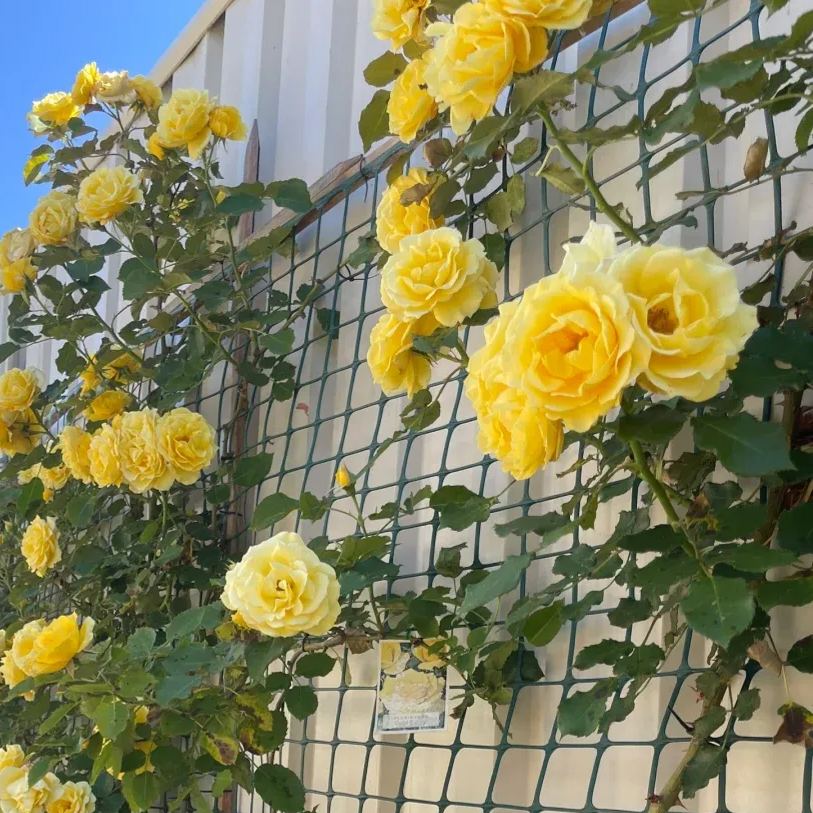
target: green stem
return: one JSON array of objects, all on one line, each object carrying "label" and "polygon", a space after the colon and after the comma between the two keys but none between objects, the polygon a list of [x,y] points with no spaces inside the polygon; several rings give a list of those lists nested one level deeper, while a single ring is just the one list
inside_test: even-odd
[{"label": "green stem", "polygon": [[562,138],[548,110],[541,109],[541,117],[546,126],[549,134],[555,142],[558,150],[582,179],[598,207],[632,243],[639,243],[643,242],[631,223],[620,216],[616,208],[612,206],[601,191],[598,184],[588,171],[584,163],[579,159]]},{"label": "green stem", "polygon": [[682,530],[682,524],[679,516],[664,486],[656,477],[646,462],[646,457],[639,441],[633,440],[628,443],[641,478],[645,481],[656,498],[662,506],[672,526]]}]

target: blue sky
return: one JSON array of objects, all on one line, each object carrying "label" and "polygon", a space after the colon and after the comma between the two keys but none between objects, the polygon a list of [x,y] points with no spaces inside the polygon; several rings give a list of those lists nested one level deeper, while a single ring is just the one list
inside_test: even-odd
[{"label": "blue sky", "polygon": [[20,2],[10,0],[1,4],[0,19],[4,34],[0,57],[0,109],[4,112],[0,135],[0,232],[26,224],[28,213],[46,187],[39,184],[26,188],[22,179],[22,168],[31,150],[40,142],[28,131],[25,117],[33,101],[54,90],[70,90],[76,71],[88,61],[96,61],[102,70],[127,70],[132,74],[147,73],[202,4],[202,0],[108,0],[101,4],[63,0],[27,0]]}]

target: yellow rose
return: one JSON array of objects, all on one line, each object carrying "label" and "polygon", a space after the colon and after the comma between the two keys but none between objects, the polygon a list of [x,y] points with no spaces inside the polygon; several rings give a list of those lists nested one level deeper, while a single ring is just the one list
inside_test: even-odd
[{"label": "yellow rose", "polygon": [[120,390],[107,390],[94,398],[91,402],[88,407],[84,409],[82,414],[90,421],[101,421],[108,420],[124,411],[132,400],[132,396],[127,392]]},{"label": "yellow rose", "polygon": [[212,461],[216,450],[216,439],[214,430],[204,417],[181,406],[161,416],[157,423],[158,449],[177,480],[186,485],[190,485],[198,479],[201,471]]},{"label": "yellow rose", "polygon": [[17,228],[7,232],[0,239],[0,266],[9,265],[23,259],[28,258],[34,249],[34,243],[29,229],[23,229]]},{"label": "yellow rose", "polygon": [[399,137],[402,142],[409,143],[415,139],[419,130],[438,113],[438,105],[426,89],[425,72],[427,67],[423,57],[412,60],[394,82],[387,106],[390,128],[390,132]]},{"label": "yellow rose", "polygon": [[403,238],[398,252],[389,258],[381,271],[381,297],[384,304],[395,317],[404,320],[414,320],[431,313],[441,325],[450,326],[458,324],[478,310],[485,300],[493,299],[497,276],[496,266],[486,257],[482,244],[476,239],[464,240],[455,228],[442,227]]},{"label": "yellow rose", "polygon": [[157,132],[153,132],[149,137],[147,141],[146,148],[148,153],[159,160],[163,160],[166,155],[165,151],[159,139]]},{"label": "yellow rose", "polygon": [[426,57],[427,65],[425,75],[428,91],[438,103],[441,110],[449,109],[452,128],[457,135],[463,135],[472,124],[490,113],[500,93],[510,81],[514,72],[528,71],[543,61],[547,54],[547,32],[541,27],[528,28],[519,18],[506,18],[482,3],[468,2],[458,8],[451,23],[435,23],[427,28],[427,34],[438,38]]},{"label": "yellow rose", "polygon": [[43,813],[44,808],[55,796],[59,792],[60,783],[58,779],[53,773],[49,772],[33,785],[29,785],[27,771],[25,776],[21,776],[6,786],[6,790],[10,796],[10,800],[0,801],[0,805],[5,813]]},{"label": "yellow rose", "polygon": [[116,167],[102,167],[93,171],[81,181],[76,202],[76,208],[82,221],[88,223],[106,223],[117,218],[131,205],[144,202],[138,177],[123,166]]},{"label": "yellow rose", "polygon": [[98,82],[101,75],[96,63],[90,62],[80,69],[75,78],[74,84],[71,93],[72,98],[75,104],[82,106],[89,104],[94,98]]},{"label": "yellow rose", "polygon": [[518,480],[529,478],[547,463],[558,459],[563,448],[563,431],[561,422],[549,420],[540,408],[532,406],[522,391],[507,385],[503,364],[511,362],[502,358],[506,331],[519,306],[517,301],[501,305],[500,315],[485,328],[485,345],[471,356],[464,388],[476,414],[478,430],[478,447],[485,454],[490,454],[499,461],[503,470]]},{"label": "yellow rose", "polygon": [[352,484],[352,478],[348,470],[344,465],[340,465],[335,475],[335,484],[342,489],[346,489]]},{"label": "yellow rose", "polygon": [[89,433],[78,427],[69,426],[61,431],[59,438],[59,448],[61,452],[63,462],[72,477],[84,483],[89,484],[94,481],[90,473],[89,452],[91,437]]},{"label": "yellow rose", "polygon": [[409,659],[409,653],[402,650],[401,643],[398,641],[385,640],[380,642],[379,647],[380,668],[383,673],[390,675],[396,675],[400,673],[404,670]]},{"label": "yellow rose", "polygon": [[448,650],[445,646],[436,650],[434,646],[439,639],[425,639],[423,643],[412,646],[412,654],[419,662],[417,668],[422,671],[428,671],[441,668],[446,665],[445,656]]},{"label": "yellow rose", "polygon": [[121,467],[120,446],[119,434],[114,426],[110,424],[105,424],[90,437],[88,447],[88,461],[87,465],[90,478],[100,487],[121,485],[123,478]]},{"label": "yellow rose", "polygon": [[398,50],[409,41],[423,39],[424,13],[431,0],[373,0],[374,4],[371,26],[372,32],[376,38],[383,40],[389,40],[393,49]]},{"label": "yellow rose", "polygon": [[373,379],[387,396],[406,391],[410,397],[428,385],[431,374],[431,364],[427,358],[412,349],[414,336],[430,335],[439,325],[431,315],[416,321],[402,321],[388,313],[384,313],[371,331],[367,360]]},{"label": "yellow rose", "polygon": [[42,577],[61,560],[61,550],[59,546],[59,533],[56,527],[56,522],[52,517],[44,518],[38,516],[33,519],[24,532],[21,542],[21,552],[30,570],[38,576]]},{"label": "yellow rose", "polygon": [[236,140],[244,140],[246,137],[246,127],[237,108],[232,106],[215,106],[212,110],[209,117],[209,125],[212,132],[215,136],[223,139]]},{"label": "yellow rose", "polygon": [[136,95],[138,100],[148,109],[153,109],[159,107],[163,101],[163,97],[161,89],[150,79],[142,75],[136,75],[130,79],[132,88]]},{"label": "yellow rose", "polygon": [[0,265],[0,282],[2,285],[2,293],[16,294],[25,290],[27,280],[35,281],[37,274],[37,269],[28,257],[26,257],[15,261],[7,265]]},{"label": "yellow rose", "polygon": [[9,767],[22,767],[26,762],[26,756],[20,745],[12,744],[0,749],[0,770]]},{"label": "yellow rose", "polygon": [[133,89],[127,71],[113,71],[111,72],[105,72],[100,75],[96,88],[96,95],[97,99],[110,103],[123,102],[129,101],[133,96]]},{"label": "yellow rose", "polygon": [[243,625],[272,637],[287,637],[303,633],[318,635],[326,634],[336,622],[339,614],[339,585],[333,568],[321,561],[296,533],[282,532],[250,548],[240,561],[228,571],[221,600],[227,608],[239,614]]},{"label": "yellow rose", "polygon": [[95,356],[91,357],[91,363],[79,374],[82,382],[81,394],[87,394],[100,384],[104,380],[119,382],[126,382],[134,379],[141,372],[141,364],[139,359],[135,357],[128,351],[115,357],[101,368]]},{"label": "yellow rose", "polygon": [[33,103],[31,113],[40,121],[46,124],[58,126],[64,126],[70,119],[79,115],[81,111],[69,93],[63,92],[54,92]]},{"label": "yellow rose", "polygon": [[[24,680],[28,677],[22,670],[15,660],[12,650],[10,649],[4,653],[0,667],[0,675],[6,685],[12,688]],[[0,801],[2,798],[2,790],[4,770],[0,768]]]},{"label": "yellow rose", "polygon": [[716,395],[728,371],[733,368],[746,341],[758,326],[756,308],[741,301],[734,268],[706,248],[687,250],[658,245],[632,248],[620,254],[610,266],[609,274],[621,284],[631,300],[634,322],[639,333],[653,350],[639,383],[653,392],[669,396],[681,396],[692,401],[704,401]]},{"label": "yellow rose", "polygon": [[59,616],[50,622],[39,620],[26,623],[14,636],[11,651],[17,664],[27,676],[35,676],[57,672],[65,668],[77,654],[87,648],[91,643],[95,621],[87,617],[80,625],[77,614]]},{"label": "yellow rose", "polygon": [[43,498],[45,502],[49,502],[53,497],[54,492],[59,490],[65,486],[70,477],[70,472],[66,466],[59,466],[47,468],[41,464],[37,464],[18,473],[18,482],[22,484],[29,482],[35,478],[39,478],[43,485]]},{"label": "yellow rose", "polygon": [[402,194],[417,185],[423,185],[429,182],[428,172],[421,168],[413,168],[405,175],[399,176],[384,192],[376,210],[376,239],[384,250],[391,254],[397,252],[404,237],[426,231],[442,225],[444,221],[443,217],[433,219],[430,214],[430,196],[424,197],[420,202],[404,205],[401,201]]},{"label": "yellow rose", "polygon": [[154,409],[145,409],[140,411],[125,413],[115,419],[118,432],[118,453],[123,480],[134,493],[142,493],[151,489],[166,490],[172,485],[175,473],[160,452],[158,436],[158,415]]},{"label": "yellow rose", "polygon": [[601,270],[578,269],[570,273],[559,273],[544,278],[525,290],[505,329],[505,342],[500,356],[506,384],[520,391],[531,407],[540,409],[551,420],[561,420],[568,429],[583,432],[619,403],[621,393],[646,367],[649,349],[637,334],[633,325],[631,305],[621,285]]},{"label": "yellow rose", "polygon": [[483,0],[484,4],[496,12],[508,18],[518,19],[529,27],[538,26],[553,30],[567,30],[579,28],[589,15],[593,0]]},{"label": "yellow rose", "polygon": [[76,782],[68,781],[61,784],[50,800],[46,803],[45,808],[46,813],[93,813],[96,806],[96,800],[90,785],[85,781]]},{"label": "yellow rose", "polygon": [[158,109],[158,139],[163,146],[175,148],[186,147],[189,157],[198,158],[211,137],[209,118],[213,105],[206,91],[190,89],[174,90],[169,100]]},{"label": "yellow rose", "polygon": [[395,714],[432,713],[442,713],[445,708],[445,680],[431,672],[420,671],[409,669],[396,676],[385,678],[379,696],[382,703],[388,712]]},{"label": "yellow rose", "polygon": [[0,414],[20,412],[30,407],[41,391],[43,383],[43,374],[35,368],[27,368],[23,370],[18,368],[13,368],[0,375]]},{"label": "yellow rose", "polygon": [[10,456],[29,453],[40,443],[44,430],[33,411],[29,409],[18,413],[7,413],[5,418],[10,418],[8,423],[0,419],[0,452]]},{"label": "yellow rose", "polygon": [[29,225],[32,237],[37,245],[57,245],[65,242],[76,230],[77,222],[76,200],[74,196],[58,190],[53,190],[47,194],[41,197],[29,217]]}]

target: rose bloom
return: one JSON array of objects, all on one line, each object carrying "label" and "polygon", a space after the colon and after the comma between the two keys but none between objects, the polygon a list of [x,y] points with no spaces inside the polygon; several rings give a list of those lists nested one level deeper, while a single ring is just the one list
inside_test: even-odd
[{"label": "rose bloom", "polygon": [[43,375],[39,370],[32,368],[21,369],[13,368],[0,375],[0,414],[7,413],[21,412],[31,406],[41,391],[43,383]]},{"label": "rose bloom", "polygon": [[438,113],[437,104],[426,88],[425,74],[426,70],[426,60],[422,57],[411,61],[400,76],[395,80],[387,106],[391,133],[399,137],[402,142],[409,143],[416,138],[418,131]]},{"label": "rose bloom", "polygon": [[90,437],[88,447],[88,470],[91,480],[100,487],[121,485],[123,478],[120,453],[119,433],[113,425],[106,424],[101,427]]},{"label": "rose bloom", "polygon": [[335,572],[331,566],[321,561],[296,533],[282,532],[250,548],[239,562],[228,571],[221,600],[224,605],[235,613],[237,623],[271,637],[288,637],[302,633],[316,635],[326,634],[336,622],[339,614],[339,587]]},{"label": "rose bloom", "polygon": [[73,195],[57,190],[53,190],[40,198],[29,217],[29,225],[32,237],[37,245],[58,245],[65,242],[76,230],[77,222],[76,200]]},{"label": "rose bloom", "polygon": [[96,88],[96,95],[98,100],[110,103],[123,102],[130,101],[133,97],[133,90],[127,71],[113,71],[111,72],[105,72],[100,75]]},{"label": "rose bloom", "polygon": [[496,12],[509,18],[518,19],[528,26],[539,26],[553,30],[568,30],[575,29],[582,25],[589,15],[593,0],[482,0],[484,4]]},{"label": "rose bloom", "polygon": [[147,140],[146,147],[148,153],[159,160],[163,160],[166,155],[165,151],[161,143],[157,132],[153,132]]},{"label": "rose bloom", "polygon": [[127,392],[120,390],[107,390],[94,398],[91,402],[88,407],[84,409],[82,414],[90,421],[101,421],[108,420],[121,413],[132,402],[132,396]]},{"label": "rose bloom", "polygon": [[630,302],[621,285],[603,271],[580,268],[570,273],[560,273],[549,276],[526,288],[506,328],[504,349],[502,355],[506,384],[520,391],[531,406],[542,410],[550,420],[561,420],[568,429],[583,432],[619,403],[622,391],[645,369],[650,350],[634,329]]},{"label": "rose bloom", "polygon": [[117,218],[131,205],[144,202],[138,177],[123,166],[102,167],[93,171],[80,182],[76,207],[82,222],[104,224]]},{"label": "rose bloom", "polygon": [[61,452],[63,462],[72,477],[84,483],[89,484],[93,481],[90,471],[89,451],[91,439],[90,434],[81,428],[73,426],[68,426],[60,433],[58,445]]},{"label": "rose bloom", "polygon": [[437,643],[439,639],[425,639],[423,643],[412,646],[412,654],[419,662],[417,668],[422,671],[430,671],[434,669],[443,668],[446,664],[446,660],[444,656],[447,651],[446,646],[436,650],[432,646]]},{"label": "rose bloom", "polygon": [[95,62],[89,62],[77,72],[71,94],[73,101],[78,105],[84,106],[92,101],[96,93],[96,88],[101,74]]},{"label": "rose bloom", "polygon": [[340,488],[345,490],[352,484],[353,480],[347,468],[342,463],[336,472],[334,479],[335,484]]},{"label": "rose bloom", "polygon": [[79,652],[83,651],[91,644],[95,622],[88,617],[80,624],[76,613],[60,616],[48,623],[41,619],[27,623],[14,635],[11,651],[15,661],[26,675],[35,676],[57,672],[65,668]]},{"label": "rose bloom", "polygon": [[384,640],[380,642],[379,647],[380,668],[383,673],[390,675],[397,675],[404,670],[409,659],[409,653],[402,650],[400,642]]},{"label": "rose bloom", "polygon": [[207,467],[215,456],[216,446],[215,431],[202,415],[181,407],[172,410],[159,418],[157,425],[158,450],[174,473],[175,479],[186,485],[191,485],[199,478],[201,470]]},{"label": "rose bloom", "polygon": [[158,139],[164,147],[186,147],[190,157],[194,159],[199,157],[211,136],[209,118],[213,105],[206,91],[190,89],[174,90],[169,100],[158,109]]},{"label": "rose bloom", "polygon": [[372,377],[387,396],[406,391],[410,397],[428,385],[431,374],[431,364],[427,357],[413,350],[413,337],[430,335],[439,325],[431,314],[415,321],[402,321],[391,314],[384,313],[371,331],[367,360]]},{"label": "rose bloom", "polygon": [[429,671],[418,671],[410,669],[396,676],[385,678],[379,695],[381,702],[390,713],[420,713],[443,712],[445,708],[445,698],[444,694],[445,680]]},{"label": "rose bloom", "polygon": [[512,361],[503,357],[506,331],[518,308],[518,301],[501,304],[500,315],[485,328],[485,345],[471,356],[464,388],[476,414],[478,430],[477,442],[480,450],[498,460],[503,470],[518,480],[527,479],[548,463],[558,459],[563,449],[563,432],[561,422],[549,420],[540,408],[532,406],[522,391],[507,385],[504,364],[510,366]]},{"label": "rose bloom", "polygon": [[130,79],[131,86],[136,95],[137,99],[148,109],[153,109],[159,107],[163,101],[163,97],[161,89],[150,79],[142,75],[136,75]]},{"label": "rose bloom", "polygon": [[65,465],[48,468],[39,463],[20,472],[17,479],[20,484],[25,484],[36,478],[40,479],[43,485],[43,501],[50,502],[53,497],[55,491],[59,490],[65,486],[70,478],[70,471]]},{"label": "rose bloom", "polygon": [[[46,813],[93,813],[96,806],[96,800],[90,785],[85,781],[76,782],[68,781],[61,784],[52,797],[46,804],[45,809]],[[139,747],[137,742],[135,747]]]},{"label": "rose bloom", "polygon": [[430,216],[430,195],[425,196],[421,201],[405,205],[401,201],[402,194],[417,185],[427,184],[429,180],[429,173],[424,168],[413,168],[407,174],[399,176],[384,192],[376,210],[376,239],[384,250],[393,255],[398,251],[402,239],[407,236],[424,232],[442,225],[444,221],[444,217],[434,218]]},{"label": "rose bloom", "polygon": [[728,371],[733,368],[746,341],[758,326],[756,308],[741,301],[734,268],[705,247],[687,250],[657,244],[652,246],[632,248],[618,256],[610,267],[609,274],[620,282],[630,299],[636,328],[652,349],[648,364],[640,379],[642,385],[653,392],[671,397],[680,396],[695,402],[704,401],[716,395]]},{"label": "rose bloom", "polygon": [[497,278],[497,268],[486,256],[482,244],[476,239],[464,240],[455,228],[442,227],[403,238],[398,252],[389,258],[381,273],[381,297],[384,304],[395,317],[404,320],[414,320],[431,313],[441,325],[450,326],[458,324],[482,307],[496,303],[494,290]]},{"label": "rose bloom", "polygon": [[27,773],[6,785],[5,790],[11,798],[6,801],[0,800],[0,807],[4,813],[42,813],[45,807],[55,796],[58,792],[60,783],[55,774],[49,772],[33,785],[29,785]]},{"label": "rose bloom", "polygon": [[69,93],[63,92],[54,92],[33,103],[31,114],[44,123],[56,126],[64,126],[70,119],[79,115],[81,111]]},{"label": "rose bloom", "polygon": [[244,140],[247,134],[245,125],[238,109],[232,106],[217,106],[212,109],[209,118],[209,125],[212,132],[215,136],[223,139],[236,140]]},{"label": "rose bloom", "polygon": [[452,128],[457,135],[463,135],[472,124],[490,113],[499,95],[511,80],[514,72],[525,72],[540,64],[547,55],[547,33],[543,27],[528,28],[519,18],[504,17],[482,3],[468,2],[458,8],[451,23],[435,22],[427,28],[428,35],[438,38],[426,57],[427,64],[425,76],[428,91],[437,101],[441,110],[449,109]]},{"label": "rose bloom", "polygon": [[96,356],[91,357],[91,363],[79,374],[82,384],[81,393],[85,395],[101,384],[103,380],[122,382],[134,379],[141,373],[141,362],[129,352],[124,352],[114,358],[100,369]]},{"label": "rose bloom", "polygon": [[35,281],[37,274],[37,269],[28,257],[26,257],[5,265],[0,265],[0,284],[2,287],[2,293],[15,294],[24,291],[28,280]]},{"label": "rose bloom", "polygon": [[17,779],[28,776],[28,767],[26,763],[27,758],[21,747],[15,744],[11,744],[0,749],[0,808],[12,799],[9,788],[16,785]]},{"label": "rose bloom", "polygon": [[[14,658],[12,650],[8,648],[5,652],[0,663],[0,675],[6,685],[12,688],[24,680],[28,677],[22,670]],[[0,800],[2,799],[2,790],[4,770],[0,768]],[[33,696],[26,694],[27,699],[32,699]],[[0,809],[2,809],[2,802],[0,801]]]},{"label": "rose bloom", "polygon": [[18,454],[29,454],[40,442],[44,431],[32,409],[28,409],[18,413],[6,413],[0,421],[0,452],[10,456]]},{"label": "rose bloom", "polygon": [[158,414],[153,408],[125,413],[115,419],[118,432],[118,452],[121,471],[124,481],[135,494],[155,489],[165,492],[174,482],[174,472],[160,452],[158,436]]},{"label": "rose bloom", "polygon": [[43,518],[38,516],[33,519],[24,532],[21,542],[21,552],[30,570],[38,576],[42,577],[61,560],[61,550],[59,546],[59,534],[53,517]]},{"label": "rose bloom", "polygon": [[9,265],[23,259],[28,258],[34,249],[34,243],[29,229],[24,229],[16,228],[5,233],[0,240],[0,266]]},{"label": "rose bloom", "polygon": [[430,0],[373,0],[374,4],[371,25],[372,32],[376,38],[383,40],[389,40],[394,51],[399,49],[409,41],[423,39],[424,14],[425,10],[430,4]]}]

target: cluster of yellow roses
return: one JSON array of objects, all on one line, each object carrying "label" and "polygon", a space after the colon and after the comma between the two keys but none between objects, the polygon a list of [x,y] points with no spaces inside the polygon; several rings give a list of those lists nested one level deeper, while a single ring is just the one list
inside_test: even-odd
[{"label": "cluster of yellow roses", "polygon": [[593,0],[482,0],[465,3],[457,8],[451,22],[430,22],[433,12],[431,0],[375,0],[372,27],[375,37],[389,41],[394,50],[404,48],[413,58],[394,83],[388,104],[390,130],[406,142],[413,140],[419,130],[440,111],[449,109],[452,128],[457,135],[465,133],[472,124],[489,114],[502,90],[509,84],[514,74],[530,71],[543,62],[548,52],[548,30],[576,29],[586,20]]},{"label": "cluster of yellow roses", "polygon": [[290,532],[282,532],[252,547],[227,573],[221,601],[233,613],[232,620],[239,626],[255,630],[272,637],[288,637],[300,634],[320,635],[327,633],[339,617],[339,585],[334,569],[319,559],[298,534]]},{"label": "cluster of yellow roses", "polygon": [[0,240],[0,293],[16,294],[25,289],[26,281],[36,279],[37,270],[32,261],[31,256],[35,247],[33,238],[29,229],[15,229],[4,234]]},{"label": "cluster of yellow roses", "polygon": [[33,368],[23,369],[13,368],[0,375],[0,452],[10,456],[29,453],[39,443],[43,430],[38,418],[32,407],[43,386],[43,377],[41,372]]},{"label": "cluster of yellow roses", "polygon": [[430,360],[412,349],[414,336],[427,336],[442,326],[451,327],[471,316],[479,309],[496,305],[495,287],[497,278],[497,268],[486,256],[482,244],[476,239],[464,240],[456,229],[443,226],[443,220],[431,217],[429,195],[414,203],[403,204],[402,196],[417,185],[426,185],[429,179],[426,169],[415,168],[393,182],[383,195],[376,216],[378,243],[391,254],[381,272],[381,299],[387,310],[372,330],[367,358],[372,376],[387,395],[405,390],[410,396],[427,385],[430,375]]},{"label": "cluster of yellow roses", "polygon": [[27,623],[15,633],[9,643],[4,631],[0,631],[0,647],[4,652],[0,666],[0,675],[9,687],[13,687],[28,677],[36,677],[60,671],[69,665],[76,655],[89,647],[92,641],[95,622],[89,617],[80,622],[78,616],[74,613],[60,616],[49,622],[39,619]]},{"label": "cluster of yellow roses", "polygon": [[634,382],[658,395],[683,397],[696,403],[714,397],[757,323],[756,309],[741,302],[734,269],[706,248],[687,250],[660,245],[637,246],[618,253],[611,228],[592,224],[580,243],[566,246],[566,256],[560,271],[528,287],[518,300],[501,305],[499,316],[485,328],[485,346],[471,356],[465,390],[477,414],[480,449],[500,460],[504,470],[520,480],[529,477],[547,462],[557,459],[562,449],[564,428],[584,433],[620,402],[622,391]]},{"label": "cluster of yellow roses", "polygon": [[150,490],[166,491],[176,481],[189,486],[197,480],[201,472],[212,461],[216,450],[214,429],[202,416],[181,406],[162,415],[150,408],[120,414],[91,433],[77,426],[66,427],[60,434],[59,444],[64,464],[75,479],[101,487],[126,485],[132,492],[140,494]]},{"label": "cluster of yellow roses", "polygon": [[40,779],[33,784],[29,783],[29,765],[27,756],[19,745],[13,744],[0,749],[0,809],[5,813],[93,813],[96,806],[96,799],[88,782],[61,782],[55,774],[48,772]]}]

